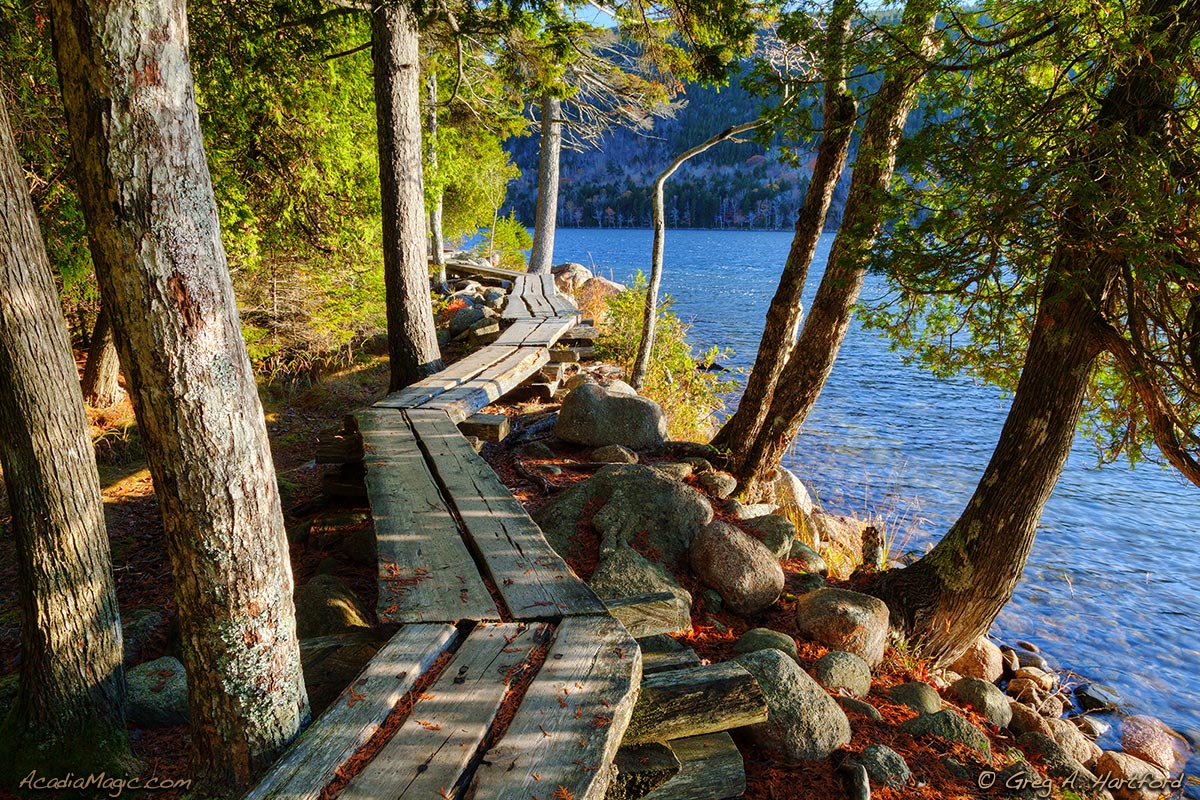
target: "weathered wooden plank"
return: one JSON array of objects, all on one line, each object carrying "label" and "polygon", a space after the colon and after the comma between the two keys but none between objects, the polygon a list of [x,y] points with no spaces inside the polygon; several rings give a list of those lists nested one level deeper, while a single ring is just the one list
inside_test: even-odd
[{"label": "weathered wooden plank", "polygon": [[727,800],[740,797],[744,794],[746,787],[743,759],[732,738],[726,731],[671,741],[667,744],[674,751],[682,766],[680,773],[645,796],[641,800]]},{"label": "weathered wooden plank", "polygon": [[626,734],[625,744],[659,741],[727,730],[767,721],[767,704],[761,687],[749,672],[735,662],[723,662],[712,665],[659,673],[646,677],[641,683],[641,692]]},{"label": "weathered wooden plank", "polygon": [[662,672],[700,666],[701,660],[692,649],[665,635],[656,635],[638,639],[643,655],[643,674],[647,675]]},{"label": "weathered wooden plank", "polygon": [[610,614],[617,618],[635,638],[682,631],[691,628],[690,609],[683,599],[671,592],[665,591],[612,600],[604,600]]},{"label": "weathered wooden plank", "polygon": [[457,425],[459,429],[465,436],[474,436],[485,441],[496,442],[502,441],[510,432],[510,422],[509,417],[503,414],[490,414],[476,413]]},{"label": "weathered wooden plank", "polygon": [[553,276],[549,274],[540,275],[531,275],[527,281],[525,291],[521,296],[529,306],[533,317],[557,317],[557,312],[550,300],[555,291]]},{"label": "weathered wooden plank", "polygon": [[528,331],[521,340],[522,346],[538,346],[548,348],[558,341],[564,332],[570,328],[575,318],[571,317],[552,317],[541,320],[537,327]]},{"label": "weathered wooden plank", "polygon": [[534,316],[532,307],[528,299],[530,287],[528,274],[521,274],[514,279],[513,287],[509,293],[502,314],[503,319],[522,319]]},{"label": "weathered wooden plank", "polygon": [[498,346],[520,346],[528,336],[536,332],[544,320],[530,318],[516,319],[501,335],[494,344]]},{"label": "weathered wooden plank", "polygon": [[383,798],[457,798],[480,754],[479,750],[505,695],[512,672],[527,659],[531,647],[543,640],[538,633],[549,626],[510,624],[482,625],[472,631],[440,676],[415,705],[411,715],[365,769],[339,795],[340,800],[379,800]]},{"label": "weathered wooden plank", "polygon": [[457,425],[518,386],[548,361],[548,350],[540,347],[521,347],[503,360],[495,364],[485,372],[455,388],[447,391],[422,404],[420,408],[440,411],[448,415]]},{"label": "weathered wooden plank", "polygon": [[580,324],[573,327],[566,332],[562,338],[568,342],[576,342],[589,344],[598,338],[600,333],[598,327],[592,325]]},{"label": "weathered wooden plank", "polygon": [[475,800],[523,800],[534,795],[547,800],[556,794],[578,800],[601,800],[614,770],[611,765],[631,713],[641,674],[640,650],[620,624],[609,616],[563,619],[552,646],[503,739],[487,752],[466,796]]},{"label": "weathered wooden plank", "polygon": [[465,383],[512,354],[515,348],[494,346],[482,349],[456,362],[448,368],[402,390],[390,394],[373,405],[378,408],[401,408],[416,407],[445,392]]},{"label": "weathered wooden plank", "polygon": [[498,278],[512,281],[524,274],[518,271],[495,267],[452,261],[448,261],[445,266],[448,272],[466,277],[473,275]]},{"label": "weathered wooden plank", "polygon": [[537,619],[567,615],[605,613],[605,606],[571,570],[546,541],[540,530],[486,462],[467,445],[453,423],[444,413],[420,409],[407,412],[423,448],[429,455],[434,473],[462,520],[468,540],[507,605],[512,618],[520,620]]},{"label": "weathered wooden plank", "polygon": [[384,721],[395,705],[439,656],[453,644],[457,634],[456,626],[448,624],[416,624],[403,627],[371,660],[361,674],[318,720],[313,723],[273,766],[263,779],[247,796],[247,800],[266,800],[273,797],[282,800],[315,800],[334,777],[338,768],[366,743]]},{"label": "weathered wooden plank", "polygon": [[370,409],[358,414],[359,429],[364,441],[367,490],[375,526],[378,560],[378,617],[381,622],[452,622],[463,619],[496,620],[502,618],[477,570],[451,510],[432,475],[410,426],[401,411]]}]

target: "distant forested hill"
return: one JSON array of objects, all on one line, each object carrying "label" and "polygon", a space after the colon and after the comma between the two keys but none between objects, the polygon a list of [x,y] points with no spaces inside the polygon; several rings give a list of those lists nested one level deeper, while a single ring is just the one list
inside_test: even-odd
[{"label": "distant forested hill", "polygon": [[[605,136],[601,148],[578,152],[563,151],[558,225],[573,227],[651,227],[650,189],[657,174],[679,153],[732,126],[757,117],[758,100],[736,84],[718,90],[691,85],[682,97],[688,104],[672,119],[656,120],[651,132],[617,130]],[[687,162],[667,183],[665,195],[666,220],[669,227],[782,229],[792,227],[808,183],[812,153],[805,156],[799,169],[781,165],[773,153],[759,144],[725,142]],[[538,135],[512,139],[507,146],[523,175],[510,186],[505,214],[510,208],[524,224],[533,223],[538,165]],[[845,178],[836,193],[829,217],[829,227],[839,224],[847,187]]]}]

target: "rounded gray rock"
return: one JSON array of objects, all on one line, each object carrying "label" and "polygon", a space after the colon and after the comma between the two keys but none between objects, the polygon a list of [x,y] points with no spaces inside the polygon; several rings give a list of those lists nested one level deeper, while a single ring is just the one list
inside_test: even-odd
[{"label": "rounded gray rock", "polygon": [[742,654],[765,649],[776,649],[794,659],[798,659],[798,648],[796,643],[789,635],[767,628],[754,628],[747,631],[740,637],[733,647],[733,651],[738,654]]},{"label": "rounded gray rock", "polygon": [[914,681],[895,686],[890,690],[889,695],[894,702],[907,706],[922,714],[934,714],[941,710],[942,706],[941,697],[931,685],[918,681]]},{"label": "rounded gray rock", "polygon": [[652,400],[622,391],[616,391],[593,384],[584,384],[571,391],[563,401],[555,427],[555,434],[562,440],[594,447],[617,444],[634,449],[646,449],[656,447],[666,441],[667,421],[662,408]]},{"label": "rounded gray rock", "polygon": [[885,745],[876,743],[866,746],[856,758],[857,762],[865,768],[872,783],[894,789],[902,789],[911,781],[912,774],[904,758],[898,753]]},{"label": "rounded gray rock", "polygon": [[779,559],[785,558],[789,555],[795,535],[795,527],[791,521],[785,517],[771,514],[744,520],[744,530],[764,544]]},{"label": "rounded gray rock", "polygon": [[828,575],[828,566],[820,554],[814,549],[799,539],[794,539],[791,543],[788,558],[799,561],[807,572],[824,576]]},{"label": "rounded gray rock", "polygon": [[871,669],[862,658],[852,653],[841,651],[830,651],[819,659],[814,666],[814,677],[829,690],[844,689],[856,697],[863,697],[869,694],[871,686]]},{"label": "rounded gray rock", "polygon": [[183,665],[175,658],[167,656],[126,669],[127,694],[126,701],[126,713],[130,723],[143,728],[153,728],[182,724],[189,720],[187,681]]},{"label": "rounded gray rock", "polygon": [[637,453],[622,445],[616,444],[600,447],[592,451],[590,458],[593,462],[606,463],[617,463],[636,464],[639,460]]},{"label": "rounded gray rock", "polygon": [[889,620],[889,613],[886,605],[878,598],[842,589],[823,588],[801,596],[795,608],[795,615],[798,631],[806,638],[821,643],[834,650],[841,650],[857,654],[873,668],[882,661]]},{"label": "rounded gray rock", "polygon": [[728,498],[737,488],[737,481],[735,477],[727,472],[713,471],[700,473],[696,480],[697,485],[720,500]]},{"label": "rounded gray rock", "polygon": [[976,677],[964,677],[954,683],[950,688],[951,695],[964,705],[974,709],[986,718],[994,725],[1001,728],[1008,726],[1012,718],[1012,713],[1008,697],[994,684]]},{"label": "rounded gray rock", "polygon": [[741,655],[736,660],[756,678],[764,692],[768,708],[768,720],[746,728],[751,739],[761,746],[775,750],[794,760],[815,760],[827,758],[833,751],[848,744],[851,738],[850,724],[844,712],[827,692],[794,661],[777,650],[767,649]]},{"label": "rounded gray rock", "polygon": [[752,615],[769,607],[780,597],[784,584],[784,574],[773,554],[759,541],[726,523],[715,521],[700,529],[691,545],[690,560],[693,571],[706,584],[719,592],[730,610],[743,615]]},{"label": "rounded gray rock", "polygon": [[944,709],[933,714],[922,714],[906,721],[900,725],[900,729],[914,736],[933,735],[948,741],[958,742],[974,749],[990,761],[990,743],[982,731],[963,716],[950,709]]}]

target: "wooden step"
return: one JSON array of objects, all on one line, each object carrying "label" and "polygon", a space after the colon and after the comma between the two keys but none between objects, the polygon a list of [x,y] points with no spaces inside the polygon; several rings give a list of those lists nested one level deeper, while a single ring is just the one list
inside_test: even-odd
[{"label": "wooden step", "polygon": [[645,675],[674,670],[700,666],[701,660],[692,649],[665,635],[654,635],[638,639],[643,655],[643,671]]},{"label": "wooden step", "polygon": [[379,588],[377,609],[380,622],[421,622],[471,620],[498,620],[502,618],[478,571],[448,503],[431,472],[412,429],[401,411],[390,409],[371,409],[358,413],[357,420],[366,451],[366,483],[376,530]]},{"label": "wooden step", "polygon": [[550,626],[543,624],[528,625],[508,624],[482,625],[473,630],[433,685],[417,700],[409,717],[361,773],[339,795],[340,800],[377,800],[381,798],[458,798],[482,755],[485,739],[509,686],[510,678],[526,660],[532,647],[545,639],[538,634]]},{"label": "wooden step", "polygon": [[316,800],[344,764],[362,748],[383,723],[396,705],[441,654],[452,646],[457,636],[456,626],[448,624],[418,624],[405,626],[370,660],[361,674],[331,706],[294,742],[255,788],[246,796],[248,800]]},{"label": "wooden step", "polygon": [[458,429],[467,437],[473,436],[488,442],[499,442],[506,438],[511,429],[509,417],[503,414],[490,414],[476,413],[458,424]]},{"label": "wooden step", "polygon": [[756,679],[736,662],[722,662],[715,664],[649,675],[642,681],[640,695],[626,735],[625,744],[636,744],[728,730],[767,721],[767,706],[764,694]]},{"label": "wooden step", "polygon": [[665,591],[634,596],[617,600],[605,600],[609,613],[619,620],[635,639],[659,634],[673,633],[691,628],[690,608],[678,595]]},{"label": "wooden step", "polygon": [[545,619],[568,615],[605,613],[605,605],[573,572],[547,542],[540,530],[486,462],[466,444],[454,423],[443,413],[424,409],[405,412],[430,460],[434,474],[464,527],[468,543],[504,600],[512,618],[519,620]]},{"label": "wooden step", "polygon": [[668,744],[682,765],[680,773],[644,796],[641,800],[725,800],[741,797],[746,789],[744,762],[731,736],[726,731],[670,741]]},{"label": "wooden step", "polygon": [[610,780],[610,766],[629,720],[641,675],[641,656],[636,643],[618,622],[607,616],[565,618],[556,631],[555,640],[504,737],[486,753],[466,795],[473,800],[511,800],[536,796],[543,799],[568,797],[578,800],[602,800]]}]

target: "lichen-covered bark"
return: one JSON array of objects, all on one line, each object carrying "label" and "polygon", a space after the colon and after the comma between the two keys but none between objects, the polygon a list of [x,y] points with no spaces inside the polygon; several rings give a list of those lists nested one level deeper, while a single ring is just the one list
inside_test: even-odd
[{"label": "lichen-covered bark", "polygon": [[95,408],[107,408],[117,402],[120,396],[119,377],[119,359],[116,348],[112,327],[106,312],[102,305],[94,327],[84,371],[81,381],[85,402]]},{"label": "lichen-covered bark", "polygon": [[824,71],[824,127],[812,175],[794,229],[794,235],[777,289],[768,308],[764,329],[747,384],[737,409],[713,439],[714,446],[730,450],[730,467],[738,472],[763,425],[782,370],[793,348],[802,314],[801,299],[812,259],[824,228],[833,193],[847,162],[857,107],[853,93],[848,90],[845,78],[848,64],[846,51],[854,3],[839,0],[832,6],[827,37]]},{"label": "lichen-covered bark", "polygon": [[556,228],[561,152],[563,137],[561,118],[561,101],[547,92],[541,99],[541,118],[539,152],[538,188],[535,205],[535,227],[528,271],[532,273],[547,273],[551,271]]},{"label": "lichen-covered bark", "polygon": [[96,464],[67,330],[9,122],[5,98],[0,91],[0,461],[13,518],[21,617],[21,662],[18,699],[0,732],[0,774],[9,786],[14,773],[65,762],[72,755],[76,770],[115,764],[129,753],[123,718],[124,681],[121,634]]},{"label": "lichen-covered bark", "polygon": [[[1037,523],[1069,454],[1095,360],[1101,349],[1105,318],[1114,308],[1113,287],[1121,272],[1122,264],[1094,244],[1097,231],[1081,224],[1090,210],[1077,202],[1064,208],[1059,244],[1049,266],[1020,381],[994,453],[965,511],[932,551],[911,566],[885,573],[871,590],[889,603],[893,626],[907,634],[922,655],[944,663],[952,662],[973,640],[986,631],[1012,594],[1034,541]],[[1085,191],[1102,190],[1108,180],[1105,165],[1147,146],[1165,146],[1161,139],[1175,99],[1181,50],[1191,47],[1200,29],[1200,10],[1195,3],[1175,3],[1159,0],[1142,9],[1152,25],[1136,56],[1120,66],[1094,120],[1086,122],[1092,140],[1107,143],[1089,153],[1088,164],[1094,184]],[[1111,219],[1115,227],[1125,223],[1118,212]]]},{"label": "lichen-covered bark", "polygon": [[308,713],[296,638],[288,548],[263,413],[241,331],[200,131],[188,58],[185,10],[183,0],[55,0],[51,3],[56,55],[76,165],[76,174],[103,299],[111,318],[161,511],[176,587],[184,663],[188,674],[196,788],[201,794],[236,794],[295,736]]},{"label": "lichen-covered bark", "polygon": [[407,4],[390,0],[376,6],[372,15],[372,44],[382,205],[384,268],[391,376],[390,391],[395,391],[443,369],[432,312],[428,270],[422,170],[422,142],[420,104],[419,41],[416,16]]}]

